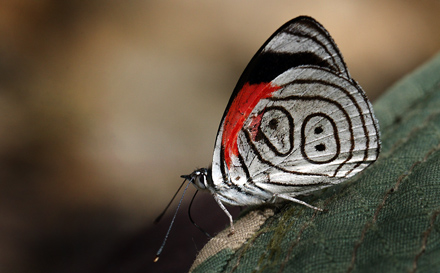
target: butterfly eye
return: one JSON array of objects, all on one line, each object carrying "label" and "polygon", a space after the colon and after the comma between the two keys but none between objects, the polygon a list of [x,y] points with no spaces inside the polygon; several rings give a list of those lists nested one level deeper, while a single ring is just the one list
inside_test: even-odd
[{"label": "butterfly eye", "polygon": [[337,128],[335,123],[331,117],[322,113],[315,113],[306,117],[303,123],[301,133],[302,141],[301,150],[304,158],[311,163],[320,164],[331,162],[338,157],[340,150],[340,143]]},{"label": "butterfly eye", "polygon": [[192,182],[197,188],[201,190],[206,189],[206,180],[207,175],[205,172],[197,170],[192,174],[193,178]]}]

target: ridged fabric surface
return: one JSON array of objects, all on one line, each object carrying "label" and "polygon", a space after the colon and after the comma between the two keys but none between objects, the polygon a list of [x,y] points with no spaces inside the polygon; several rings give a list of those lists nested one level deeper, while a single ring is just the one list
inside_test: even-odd
[{"label": "ridged fabric surface", "polygon": [[[440,54],[434,59],[402,80],[394,86],[375,103],[374,108],[381,130],[382,150],[377,162],[345,183],[329,188],[318,194],[301,198],[312,205],[324,208],[326,212],[318,212],[299,204],[291,203],[279,208],[273,216],[268,218],[259,230],[247,235],[249,239],[237,245],[232,234],[230,244],[211,244],[207,250],[213,255],[199,257],[192,271],[196,273],[219,272],[440,272]],[[255,219],[244,216],[242,226],[251,226]],[[256,214],[264,216],[264,207]]]}]

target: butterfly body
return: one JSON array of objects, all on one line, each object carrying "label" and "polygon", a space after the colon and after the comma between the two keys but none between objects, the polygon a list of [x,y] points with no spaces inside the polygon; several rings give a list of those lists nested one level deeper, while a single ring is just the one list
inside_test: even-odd
[{"label": "butterfly body", "polygon": [[309,17],[302,16],[289,21],[274,33],[255,55],[241,76],[224,113],[216,139],[211,168],[198,169],[186,177],[200,190],[209,190],[233,223],[232,218],[222,203],[233,205],[251,205],[286,200],[299,203],[318,209],[295,198],[298,196],[340,183],[364,169],[377,159],[380,149],[379,128],[370,103],[361,87],[350,76],[340,52],[325,28],[313,19]]}]

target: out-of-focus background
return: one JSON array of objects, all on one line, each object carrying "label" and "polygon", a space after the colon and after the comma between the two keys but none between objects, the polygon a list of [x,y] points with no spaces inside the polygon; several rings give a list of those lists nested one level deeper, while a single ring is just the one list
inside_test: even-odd
[{"label": "out-of-focus background", "polygon": [[[153,265],[152,260],[169,223],[175,204],[160,225],[153,227],[152,222],[168,202],[181,182],[180,175],[210,164],[216,132],[223,112],[236,81],[249,60],[265,40],[282,24],[299,15],[311,15],[327,28],[338,45],[352,74],[373,101],[395,81],[433,56],[440,49],[440,1],[291,1],[230,1],[107,1],[5,0],[0,6],[0,272],[182,272],[188,270],[196,252],[208,239],[189,222],[186,207],[194,191],[189,192],[159,263]],[[213,234],[229,223],[208,195],[196,199],[193,209],[196,222]]]}]

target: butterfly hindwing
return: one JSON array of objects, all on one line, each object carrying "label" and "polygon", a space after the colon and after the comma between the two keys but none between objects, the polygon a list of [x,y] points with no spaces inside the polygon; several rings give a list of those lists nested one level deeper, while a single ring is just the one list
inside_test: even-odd
[{"label": "butterfly hindwing", "polygon": [[350,76],[338,48],[324,27],[310,17],[298,17],[285,24],[272,35],[254,56],[240,78],[226,109],[220,126],[215,145],[212,169],[212,181],[221,201],[232,204],[247,204],[264,202],[278,194],[297,195],[338,183],[360,171],[376,160],[379,150],[379,134],[377,122],[372,112],[372,108],[362,89]]}]

